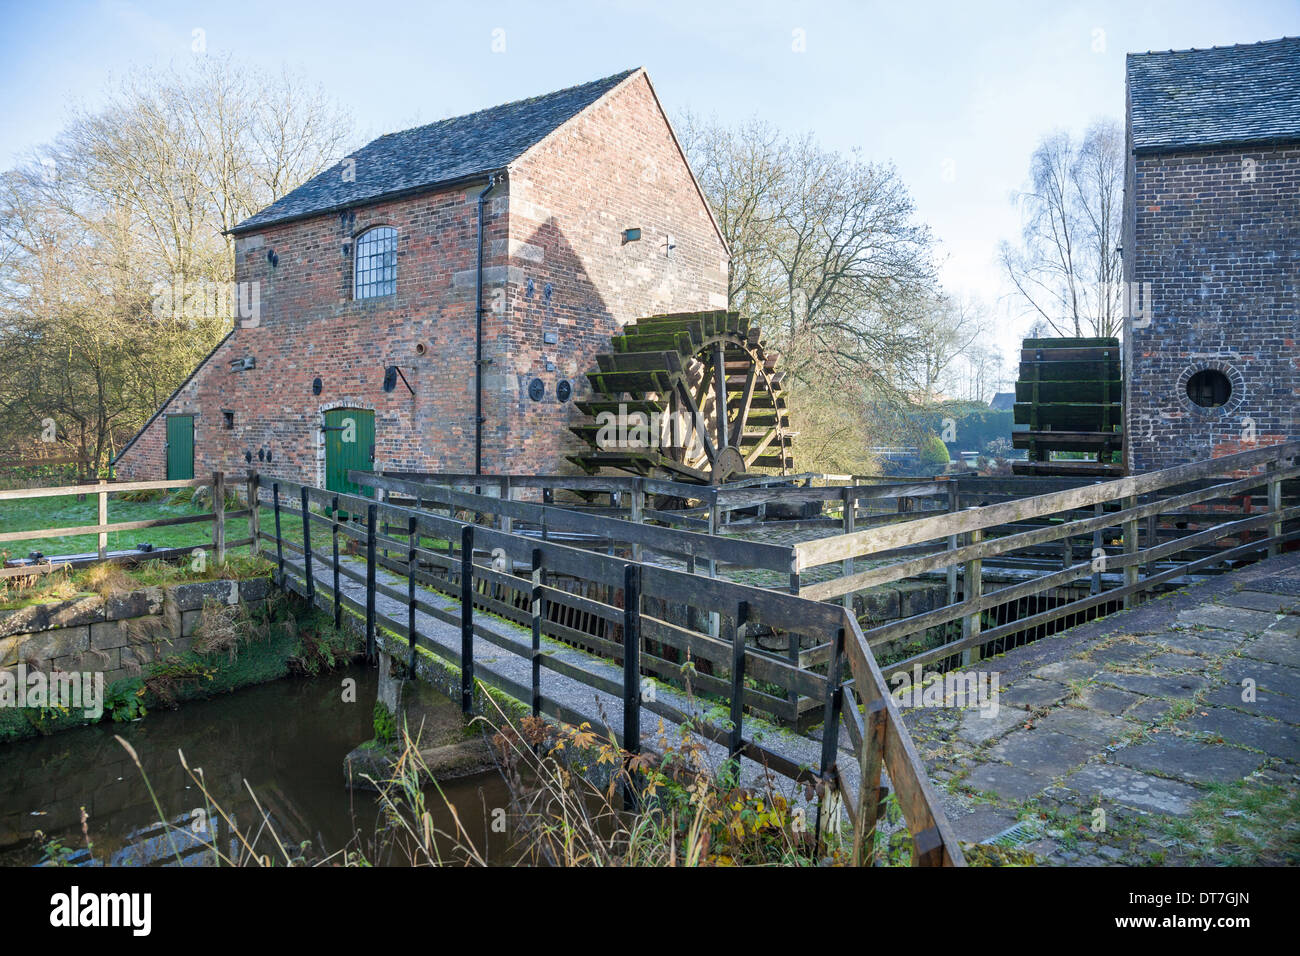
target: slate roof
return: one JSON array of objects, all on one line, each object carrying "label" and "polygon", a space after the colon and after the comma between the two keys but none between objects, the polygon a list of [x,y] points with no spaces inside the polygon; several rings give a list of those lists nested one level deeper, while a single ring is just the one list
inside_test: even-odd
[{"label": "slate roof", "polygon": [[535,144],[637,71],[633,69],[574,87],[379,137],[349,157],[355,161],[355,181],[344,181],[342,160],[233,228],[232,233],[244,232],[272,224],[371,202],[389,196],[426,190],[504,168]]},{"label": "slate roof", "polygon": [[1134,151],[1251,143],[1300,140],[1300,36],[1252,44],[1204,49],[1130,54],[1127,58],[1128,110]]},{"label": "slate roof", "polygon": [[990,402],[989,406],[991,410],[1012,410],[1015,404],[1015,391],[1009,392],[998,392]]}]

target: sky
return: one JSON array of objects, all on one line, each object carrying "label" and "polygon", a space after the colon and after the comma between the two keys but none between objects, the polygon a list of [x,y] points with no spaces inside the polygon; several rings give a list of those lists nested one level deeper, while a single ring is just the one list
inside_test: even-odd
[{"label": "sky", "polygon": [[688,111],[729,123],[757,117],[793,134],[812,133],[822,146],[894,165],[938,243],[941,282],[949,293],[983,300],[997,315],[995,338],[1008,358],[1027,328],[996,264],[998,242],[1018,236],[1019,220],[1010,195],[1024,185],[1030,156],[1040,136],[1061,128],[1079,134],[1096,118],[1123,119],[1125,53],[1226,45],[1300,35],[1300,0],[1193,2],[835,2],[661,0],[626,2],[427,2],[337,0],[198,3],[117,0],[77,3],[0,1],[0,52],[5,109],[0,124],[0,169],[9,168],[63,127],[75,107],[94,109],[105,89],[135,67],[184,66],[198,56],[227,56],[254,67],[294,70],[319,85],[354,116],[362,142],[378,135],[602,77],[637,65],[646,67],[669,114]]}]

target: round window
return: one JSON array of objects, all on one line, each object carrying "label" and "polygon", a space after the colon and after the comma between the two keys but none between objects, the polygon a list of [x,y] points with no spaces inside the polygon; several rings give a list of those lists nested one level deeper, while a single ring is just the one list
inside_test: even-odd
[{"label": "round window", "polygon": [[1188,397],[1195,405],[1205,408],[1217,408],[1227,404],[1232,394],[1232,385],[1227,375],[1216,369],[1202,369],[1191,376],[1188,380],[1186,388]]}]

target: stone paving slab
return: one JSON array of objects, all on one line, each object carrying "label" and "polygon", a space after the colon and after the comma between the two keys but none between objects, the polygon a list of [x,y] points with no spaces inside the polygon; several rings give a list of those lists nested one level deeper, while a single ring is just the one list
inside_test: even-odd
[{"label": "stone paving slab", "polygon": [[1189,813],[1193,802],[1201,796],[1201,791],[1191,785],[1140,772],[1122,765],[1091,763],[1066,778],[1064,785],[1091,800],[1098,797],[1133,808],[1180,816]]},{"label": "stone paving slab", "polygon": [[1079,707],[1067,706],[1053,710],[1034,725],[1041,731],[1059,733],[1087,741],[1101,740],[1108,744],[1126,737],[1138,729],[1131,721]]},{"label": "stone paving slab", "polygon": [[1229,684],[1215,689],[1206,695],[1205,699],[1207,703],[1235,708],[1247,713],[1284,721],[1295,724],[1300,724],[1300,699],[1263,692],[1257,689],[1254,693],[1254,701],[1242,700],[1244,690],[1241,686]]},{"label": "stone paving slab", "polygon": [[1094,711],[1115,716],[1122,714],[1129,708],[1145,699],[1141,695],[1115,688],[1099,686],[1088,686],[1074,702],[1078,705]]},{"label": "stone paving slab", "polygon": [[1145,697],[1139,700],[1139,702],[1125,712],[1124,716],[1131,720],[1137,721],[1144,724],[1157,722],[1163,718],[1172,710],[1173,702],[1165,699]]},{"label": "stone paving slab", "polygon": [[[993,793],[1011,802],[1025,801],[1044,790],[1051,782],[1050,778],[1021,768],[992,764],[983,764],[975,767],[963,781],[964,785],[974,790]],[[961,828],[957,832],[959,839],[972,840]]]},{"label": "stone paving slab", "polygon": [[1255,680],[1258,689],[1293,697],[1300,697],[1300,668],[1291,667],[1251,658],[1243,657],[1227,661],[1222,667],[1219,673],[1219,677],[1239,686],[1245,678]]},{"label": "stone paving slab", "polygon": [[1226,606],[1205,604],[1179,612],[1176,617],[1176,621],[1193,626],[1200,626],[1239,631],[1251,634],[1262,631],[1270,625],[1276,623],[1276,615],[1263,612]]},{"label": "stone paving slab", "polygon": [[1186,729],[1219,737],[1231,743],[1261,751],[1269,755],[1293,761],[1300,760],[1300,729],[1293,725],[1252,715],[1224,707],[1211,707],[1196,712],[1182,724]]},{"label": "stone paving slab", "polygon": [[1137,662],[1158,652],[1160,648],[1147,644],[1120,641],[1106,647],[1095,650],[1089,654],[1089,660],[1101,663],[1115,663],[1119,664]]},{"label": "stone paving slab", "polygon": [[1028,709],[1054,705],[1064,699],[1069,693],[1069,688],[1059,682],[1030,677],[1001,692],[1000,699],[1001,706]]},{"label": "stone paving slab", "polygon": [[1220,603],[1240,608],[1276,614],[1289,612],[1293,612],[1300,607],[1300,598],[1283,594],[1276,594],[1253,590],[1230,591],[1218,599]]},{"label": "stone paving slab", "polygon": [[1243,632],[1224,630],[1211,630],[1199,631],[1188,629],[1176,630],[1172,629],[1151,638],[1167,648],[1205,656],[1217,656],[1227,653],[1248,639],[1249,635]]},{"label": "stone paving slab", "polygon": [[1269,632],[1246,644],[1241,651],[1244,656],[1272,662],[1292,667],[1300,667],[1300,642],[1296,636],[1275,632]]},{"label": "stone paving slab", "polygon": [[1034,730],[1026,729],[1013,732],[992,748],[990,754],[997,759],[1032,771],[1038,774],[1053,777],[1061,774],[1081,763],[1097,751],[1089,743],[1072,736],[1048,730]]},{"label": "stone paving slab", "polygon": [[969,708],[963,711],[962,719],[956,732],[960,738],[970,743],[979,744],[1001,736],[1010,730],[1025,725],[1027,714],[1019,709],[1000,706],[996,713],[978,708]]},{"label": "stone paving slab", "polygon": [[1168,698],[1192,698],[1209,685],[1209,679],[1188,674],[1146,674],[1105,672],[1098,678],[1099,682],[1107,684],[1145,696]]},{"label": "stone paving slab", "polygon": [[1203,784],[1237,782],[1261,767],[1265,761],[1264,755],[1233,747],[1217,746],[1167,734],[1159,739],[1148,739],[1118,751],[1115,756],[1116,762],[1134,769]]},{"label": "stone paving slab", "polygon": [[1189,654],[1170,651],[1150,658],[1143,662],[1146,667],[1173,673],[1193,673],[1201,671],[1209,666],[1213,659],[1195,654]]},{"label": "stone paving slab", "polygon": [[[1300,772],[1300,601],[1278,581],[1300,580],[1300,554],[1286,555],[1219,577],[1034,642],[978,664],[1001,675],[1000,715],[992,722],[971,713],[904,715],[942,789],[951,822],[962,840],[988,839],[988,832],[1011,817],[1033,823],[1032,842],[1022,846],[1045,861],[1081,865],[1197,861],[1167,821],[1195,818],[1201,835],[1220,829],[1206,801],[1231,785],[1296,787]],[[1113,826],[1094,834],[1088,820],[1100,808]],[[1254,700],[1242,701],[1243,679],[1255,680]]]},{"label": "stone paving slab", "polygon": [[1064,682],[1072,680],[1090,680],[1102,671],[1102,665],[1088,660],[1074,659],[1065,661],[1059,661],[1044,666],[1034,671],[1032,676],[1045,680]]}]

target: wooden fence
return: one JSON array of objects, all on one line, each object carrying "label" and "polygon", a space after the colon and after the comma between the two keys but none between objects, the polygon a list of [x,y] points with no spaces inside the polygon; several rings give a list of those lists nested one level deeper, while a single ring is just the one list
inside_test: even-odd
[{"label": "wooden fence", "polygon": [[[962,634],[890,666],[905,672],[916,665],[976,659],[999,640],[1065,619],[1136,603],[1142,595],[1214,568],[1277,553],[1300,536],[1295,489],[1300,442],[1291,442],[1121,479],[1091,483],[941,514],[796,544],[796,573],[831,563],[870,560],[883,564],[803,587],[801,594],[821,601],[928,574],[946,576],[949,601],[942,607],[865,630],[865,639],[872,648],[959,625]],[[1078,597],[985,630],[984,619],[993,610],[1086,581]],[[986,593],[984,587],[988,562],[1026,554],[1018,566],[1046,571]],[[1044,550],[1056,549],[1055,567],[1041,568]],[[980,494],[997,494],[989,485]]]},{"label": "wooden fence", "polygon": [[[0,533],[0,544],[66,536],[97,535],[96,553],[80,556],[55,556],[51,560],[0,569],[0,577],[19,577],[44,573],[64,567],[81,567],[104,560],[131,561],[166,559],[191,554],[193,546],[145,551],[133,550],[126,554],[110,555],[107,546],[109,533],[208,522],[213,526],[211,539],[214,558],[219,563],[224,561],[227,549],[253,545],[255,533],[238,541],[226,541],[226,521],[249,516],[255,527],[257,518],[248,508],[232,511],[225,510],[226,480],[224,473],[217,472],[210,477],[182,480],[175,479],[135,482],[113,482],[101,481],[96,484],[22,489],[0,489],[0,502],[75,495],[95,496],[98,506],[96,524],[67,527],[33,529]],[[213,506],[210,513],[118,522],[109,522],[111,495],[136,491],[168,490],[211,486]]]},{"label": "wooden fence", "polygon": [[[551,530],[572,519],[549,507],[385,478],[391,490],[403,490],[415,507],[328,491],[250,472],[249,498],[271,504],[275,528],[258,534],[275,552],[281,584],[341,617],[349,612],[364,623],[368,648],[374,648],[380,626],[406,640],[413,655],[420,646],[460,669],[462,707],[471,708],[475,681],[481,681],[533,706],[533,712],[571,723],[600,720],[596,713],[581,713],[542,692],[541,672],[551,670],[623,701],[621,744],[631,754],[640,751],[642,710],[694,727],[700,735],[793,780],[821,781],[827,794],[838,793],[855,827],[854,862],[870,862],[888,779],[901,807],[917,865],[963,865],[963,857],[858,624],[842,607],[578,547],[538,534],[521,534],[507,523],[525,518]],[[752,685],[756,681],[820,702],[823,721],[820,765],[814,770],[745,733],[745,714],[778,704],[782,698]],[[726,705],[729,721],[719,725],[642,694],[641,675],[672,676],[651,648],[667,648],[712,665],[711,681],[700,688]],[[644,527],[611,518],[629,548],[637,544],[712,559],[776,560],[772,548],[674,529]],[[804,636],[826,651],[824,665],[815,670],[748,645],[746,633],[759,626],[790,634],[795,647]],[[568,638],[611,661],[623,661],[620,682],[549,655],[541,646],[542,634]],[[531,663],[531,683],[522,685],[473,655],[475,636]],[[602,642],[554,628],[549,606],[569,607],[608,622],[612,627]],[[417,632],[417,611],[460,630],[459,648],[452,649]],[[840,722],[858,755],[862,785],[851,793],[840,765]],[[517,640],[475,619],[476,608],[502,614],[522,624]],[[596,585],[604,601],[554,585],[559,578]],[[453,595],[461,602],[454,612],[430,602],[426,588]],[[405,605],[404,620],[380,612],[377,599],[381,595]],[[343,578],[365,586],[364,603],[343,592]],[[403,587],[378,581],[380,567],[401,575]],[[366,556],[357,562],[340,555],[348,540]],[[496,514],[501,528],[475,522],[475,515]],[[717,633],[703,624],[716,620]]]}]

